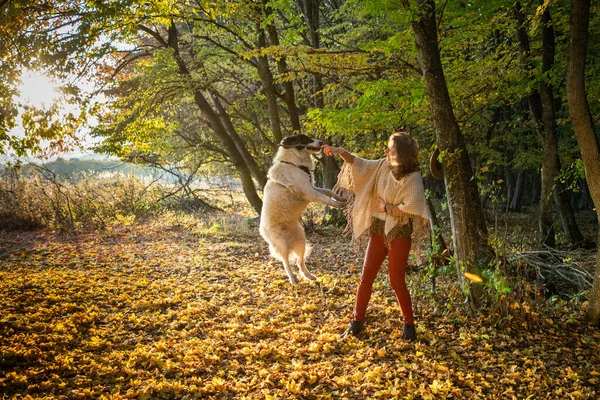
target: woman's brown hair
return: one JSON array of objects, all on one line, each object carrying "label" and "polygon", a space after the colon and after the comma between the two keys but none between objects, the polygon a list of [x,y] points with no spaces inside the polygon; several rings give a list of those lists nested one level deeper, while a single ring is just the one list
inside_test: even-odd
[{"label": "woman's brown hair", "polygon": [[397,180],[408,174],[420,170],[418,155],[419,146],[416,140],[408,134],[404,132],[396,132],[391,135],[390,140],[392,140],[395,151],[398,164],[392,167],[392,172]]}]

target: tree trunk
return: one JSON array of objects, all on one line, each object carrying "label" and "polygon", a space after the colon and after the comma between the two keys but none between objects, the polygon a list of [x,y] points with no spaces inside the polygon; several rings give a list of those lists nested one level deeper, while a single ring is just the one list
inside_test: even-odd
[{"label": "tree trunk", "polygon": [[[304,15],[308,34],[308,45],[316,49],[320,48],[320,39],[318,30],[320,26],[319,12],[320,4],[320,0],[301,0],[299,3],[301,10]],[[322,176],[323,186],[330,189],[334,187],[339,169],[335,161],[333,156],[323,156],[322,161]],[[313,107],[320,109],[324,108],[323,84],[321,77],[318,73],[314,73],[312,77],[312,91]],[[325,207],[325,214],[329,220],[341,220],[343,214],[341,210],[329,207]],[[331,145],[331,137],[324,142]]]},{"label": "tree trunk", "polygon": [[[569,244],[574,245],[582,241],[583,237],[578,227],[572,210],[565,196],[564,189],[564,185],[556,179],[561,168],[558,151],[558,141],[556,129],[556,120],[554,106],[554,100],[552,92],[552,86],[546,81],[540,82],[540,91],[542,103],[544,132],[545,164],[548,164],[547,177],[542,176],[542,200],[550,196],[549,190],[553,192],[554,198],[564,231]],[[551,70],[554,61],[555,49],[555,36],[548,6],[542,15],[542,74]],[[544,180],[546,179],[552,183],[552,188],[544,187]],[[546,207],[550,210],[551,216],[551,206],[549,203]],[[553,247],[553,242],[547,244]]]},{"label": "tree trunk", "polygon": [[521,212],[524,176],[525,174],[523,170],[519,170],[517,174],[514,190],[510,203],[510,210],[512,211]]},{"label": "tree trunk", "polygon": [[[551,196],[556,169],[555,160],[551,153],[557,151],[556,140],[552,140],[555,135],[555,126],[553,106],[547,108],[548,102],[552,99],[551,88],[550,93],[544,91],[545,96],[544,100],[538,90],[533,90],[528,97],[528,103],[531,117],[538,135],[544,148],[544,155],[542,166],[540,209],[538,219],[540,234],[539,239],[542,244],[551,247],[555,247],[555,237],[552,210]],[[521,58],[524,67],[529,73],[534,68],[531,60],[530,43],[525,24],[526,20],[519,1],[514,4],[513,13],[518,25],[517,34],[521,51]],[[547,58],[549,54],[554,55],[554,44],[548,42],[549,35],[545,34],[543,38],[543,52],[545,67],[549,61],[552,66],[552,60]],[[546,107],[542,109],[542,104],[545,99]],[[554,37],[552,32],[552,42]]]},{"label": "tree trunk", "polygon": [[242,139],[237,133],[229,115],[223,106],[216,93],[210,92],[209,95],[211,100],[220,119],[228,134],[234,142],[237,148],[247,165],[253,177],[257,182],[262,190],[267,182],[266,174],[258,165],[256,161],[251,155]]},{"label": "tree trunk", "polygon": [[[419,16],[411,22],[414,36],[419,55],[419,60],[425,81],[427,97],[431,105],[432,117],[440,149],[443,155],[443,165],[451,222],[455,255],[458,263],[457,270],[460,281],[464,284],[463,270],[478,275],[481,267],[486,266],[493,257],[493,251],[489,245],[486,223],[471,165],[463,137],[455,117],[443,71],[438,44],[435,5],[435,0],[417,0]],[[481,285],[470,285],[470,306],[479,306],[483,292]],[[409,8],[408,1],[402,0],[405,8]]]},{"label": "tree trunk", "polygon": [[204,96],[198,89],[194,94],[194,99],[196,104],[209,122],[213,131],[223,144],[230,158],[232,163],[240,175],[241,180],[244,193],[253,208],[260,214],[262,209],[262,201],[259,197],[249,169],[243,158],[232,139],[228,134],[226,128],[222,125],[221,121]]},{"label": "tree trunk", "polygon": [[[300,3],[305,18],[308,31],[308,35],[309,45],[317,50],[320,46],[320,39],[318,31],[320,23],[319,20],[319,9],[320,5],[319,0],[301,0]],[[323,85],[321,77],[318,73],[313,73],[313,95],[314,107],[320,109],[324,108],[324,99],[322,91]]]},{"label": "tree trunk", "polygon": [[427,197],[427,203],[430,213],[430,224],[432,236],[432,239],[436,246],[438,250],[438,254],[436,254],[441,256],[447,249],[447,246],[441,233],[439,232],[440,228],[435,208],[431,200]]},{"label": "tree trunk", "polygon": [[[542,111],[543,140],[544,156],[542,170],[542,181],[540,207],[540,218],[539,223],[540,227],[541,243],[550,247],[555,247],[556,243],[555,238],[554,219],[552,213],[552,194],[556,178],[560,168],[558,154],[558,142],[556,130],[556,123],[552,87],[549,82],[542,80],[539,84],[539,89]],[[551,70],[554,61],[555,47],[555,38],[548,6],[546,7],[541,17],[542,45],[542,74]]]},{"label": "tree trunk", "polygon": [[[272,73],[271,73],[267,57],[263,55],[257,56],[257,65],[259,77],[262,83],[267,103],[269,118],[274,139],[278,144],[283,138],[277,102],[277,95]],[[257,48],[260,50],[267,47],[266,39],[264,31],[260,23],[256,23],[256,29],[258,40]]]},{"label": "tree trunk", "polygon": [[[259,197],[249,169],[235,143],[228,133],[217,113],[212,108],[199,88],[194,91],[194,101],[211,126],[213,132],[223,145],[234,166],[239,173],[245,195],[252,207],[260,214],[262,207],[262,201]],[[178,34],[175,24],[172,22],[168,29],[168,41],[162,44],[173,49],[175,59],[179,69],[179,73],[191,79],[191,74],[179,51]]]},{"label": "tree trunk", "polygon": [[[295,101],[295,94],[293,82],[287,79],[283,83],[284,88],[283,99],[287,107],[292,128],[295,133],[301,133],[301,127],[299,111]],[[267,26],[270,41],[273,46],[279,46],[279,40],[277,31],[275,25],[272,23]],[[277,65],[279,76],[285,76],[288,72],[287,64],[285,56],[280,56],[277,60]],[[264,7],[267,7],[266,3]]]},{"label": "tree trunk", "polygon": [[563,183],[555,179],[555,184],[553,192],[555,203],[561,219],[561,223],[566,237],[569,244],[573,246],[583,243],[584,238],[577,224],[574,212],[567,195],[567,193]]},{"label": "tree trunk", "polygon": [[[567,73],[567,96],[569,111],[577,141],[583,158],[587,181],[596,210],[599,223],[600,221],[600,149],[586,95],[585,84],[585,62],[590,12],[590,0],[571,0],[571,29],[568,50]],[[586,315],[586,319],[591,325],[600,326],[600,227],[598,230],[596,264],[593,286],[590,292],[589,308]]]}]

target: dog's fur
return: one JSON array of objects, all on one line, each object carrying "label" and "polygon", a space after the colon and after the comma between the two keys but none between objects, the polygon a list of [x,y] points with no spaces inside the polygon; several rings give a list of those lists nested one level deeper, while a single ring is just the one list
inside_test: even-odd
[{"label": "dog's fur", "polygon": [[305,266],[306,246],[305,232],[300,222],[301,214],[310,202],[319,202],[334,207],[341,207],[344,203],[345,199],[328,189],[315,187],[312,182],[311,175],[307,172],[313,170],[314,165],[311,155],[320,151],[323,142],[311,138],[305,135],[294,135],[284,139],[280,144],[279,149],[271,167],[268,172],[268,180],[264,190],[264,198],[260,221],[260,233],[269,245],[271,255],[281,261],[291,283],[295,284],[299,281],[290,267],[290,259],[295,258],[297,262],[301,276],[309,280],[316,280],[315,276],[310,273]]}]

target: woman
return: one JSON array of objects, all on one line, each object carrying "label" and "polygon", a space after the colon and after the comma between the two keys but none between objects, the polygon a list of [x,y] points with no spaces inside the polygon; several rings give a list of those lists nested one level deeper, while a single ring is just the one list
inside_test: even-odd
[{"label": "woman", "polygon": [[328,156],[339,155],[345,162],[339,175],[337,188],[351,192],[354,197],[350,207],[348,222],[355,241],[368,230],[369,238],[360,283],[357,290],[353,319],[343,336],[350,334],[357,335],[363,331],[366,311],[371,295],[373,283],[382,264],[387,255],[389,263],[389,278],[402,312],[404,322],[402,338],[409,341],[416,341],[416,336],[411,299],[405,280],[408,257],[411,246],[411,236],[421,237],[428,232],[429,215],[418,160],[418,144],[412,137],[403,132],[391,134],[385,153],[387,157],[379,160],[365,160],[340,148],[324,146],[323,151]]}]

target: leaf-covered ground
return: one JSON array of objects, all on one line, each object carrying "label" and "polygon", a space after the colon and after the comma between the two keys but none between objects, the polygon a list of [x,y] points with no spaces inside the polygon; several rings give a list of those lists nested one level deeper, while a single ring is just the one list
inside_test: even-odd
[{"label": "leaf-covered ground", "polygon": [[577,323],[577,308],[565,304],[544,315],[514,303],[514,315],[528,315],[499,323],[496,316],[469,317],[462,311],[460,294],[450,278],[439,279],[435,296],[426,293],[432,288],[421,276],[422,270],[414,267],[409,275],[420,339],[415,345],[400,340],[400,314],[383,270],[376,282],[364,339],[338,338],[350,320],[361,260],[338,229],[323,230],[309,234],[313,249],[308,268],[320,277],[316,283],[302,281],[298,286],[290,286],[280,265],[268,257],[267,247],[253,228],[243,233],[222,234],[216,225],[212,231],[200,232],[178,224],[155,221],[63,238],[44,232],[0,233],[0,392],[3,398],[170,398],[353,398],[598,398],[600,394],[600,332]]}]

